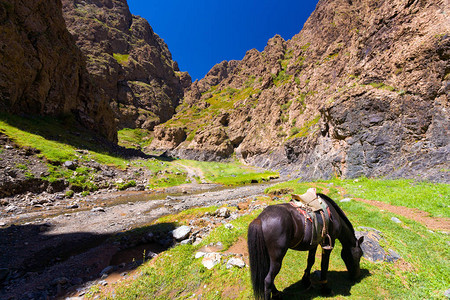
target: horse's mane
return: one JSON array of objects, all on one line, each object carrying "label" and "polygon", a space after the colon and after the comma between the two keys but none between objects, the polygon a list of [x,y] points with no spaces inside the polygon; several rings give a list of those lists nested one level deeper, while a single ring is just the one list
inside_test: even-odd
[{"label": "horse's mane", "polygon": [[355,232],[353,227],[351,223],[348,219],[347,217],[340,207],[329,197],[323,194],[319,193],[318,194],[319,196],[324,199],[331,204],[336,211],[337,211],[340,216],[344,221],[350,229],[353,234],[354,236],[355,234]]}]

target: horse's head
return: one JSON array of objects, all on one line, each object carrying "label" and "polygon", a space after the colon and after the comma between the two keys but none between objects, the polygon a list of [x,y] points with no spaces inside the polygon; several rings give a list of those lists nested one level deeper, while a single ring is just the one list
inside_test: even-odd
[{"label": "horse's head", "polygon": [[342,251],[341,252],[341,256],[346,266],[351,278],[353,279],[357,279],[359,277],[360,273],[360,260],[363,254],[363,252],[360,246],[364,240],[363,236],[356,240],[356,241],[354,246],[350,247],[343,247]]}]

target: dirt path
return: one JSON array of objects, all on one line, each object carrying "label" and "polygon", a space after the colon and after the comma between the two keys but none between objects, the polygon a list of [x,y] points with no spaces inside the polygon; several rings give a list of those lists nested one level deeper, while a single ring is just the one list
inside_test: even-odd
[{"label": "dirt path", "polygon": [[[58,295],[62,295],[67,288],[73,287],[98,278],[101,271],[110,264],[112,258],[119,251],[127,247],[135,246],[136,241],[115,241],[111,238],[121,232],[125,232],[137,227],[143,226],[164,215],[171,214],[193,207],[229,204],[234,205],[261,194],[268,185],[260,184],[221,190],[205,191],[195,195],[182,195],[168,196],[163,199],[152,199],[144,201],[125,201],[131,199],[126,197],[108,207],[96,207],[53,216],[46,216],[45,211],[40,218],[38,212],[33,212],[32,222],[11,224],[15,220],[9,219],[9,227],[0,228],[0,271],[8,273],[7,278],[0,286],[0,299],[8,299],[13,296],[18,299],[27,298],[41,299],[54,298]],[[97,199],[96,203],[108,202],[108,199]],[[132,199],[138,199],[140,194],[135,192]],[[144,199],[149,196],[142,192],[140,196]],[[177,188],[173,192],[180,192]]]},{"label": "dirt path", "polygon": [[446,218],[433,217],[429,216],[429,213],[416,209],[406,207],[402,206],[396,206],[386,203],[378,201],[359,198],[353,198],[357,201],[360,201],[387,211],[403,216],[407,218],[415,221],[422,224],[428,228],[432,230],[444,231],[445,232],[450,232],[450,219]]}]

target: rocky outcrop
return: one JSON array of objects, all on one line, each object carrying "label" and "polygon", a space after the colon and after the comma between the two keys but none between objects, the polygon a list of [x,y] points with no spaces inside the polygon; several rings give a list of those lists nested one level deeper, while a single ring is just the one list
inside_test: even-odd
[{"label": "rocky outcrop", "polygon": [[61,11],[61,2],[57,0],[44,1],[40,0],[5,0],[0,3],[0,110],[13,113],[48,115],[74,115],[77,120],[85,126],[103,134],[111,141],[117,141],[117,135],[113,115],[108,103],[91,82],[89,75],[86,70],[85,61],[81,53],[67,29]]},{"label": "rocky outcrop", "polygon": [[138,128],[151,129],[155,126],[170,119],[175,112],[175,108],[183,96],[183,91],[191,82],[190,76],[185,72],[180,72],[177,63],[173,61],[167,46],[159,36],[155,34],[147,21],[138,16],[134,16],[130,13],[126,0],[62,0],[64,16],[67,26],[74,37],[78,46],[87,57],[87,67],[95,82],[105,93],[114,111],[119,128]]},{"label": "rocky outcrop", "polygon": [[[208,160],[228,159],[233,153],[241,160],[261,166],[277,168],[305,179],[341,177],[377,176],[410,177],[450,182],[448,158],[450,129],[448,96],[449,88],[450,25],[447,18],[448,8],[442,0],[426,1],[416,0],[372,1],[321,0],[301,32],[287,42],[277,35],[269,41],[264,51],[249,50],[242,61],[223,62],[217,65],[201,80],[192,84],[176,114],[169,122],[156,128],[179,127],[185,131],[186,139],[167,149],[174,155],[196,159],[208,148]],[[157,135],[150,148],[155,149],[160,146]]]}]

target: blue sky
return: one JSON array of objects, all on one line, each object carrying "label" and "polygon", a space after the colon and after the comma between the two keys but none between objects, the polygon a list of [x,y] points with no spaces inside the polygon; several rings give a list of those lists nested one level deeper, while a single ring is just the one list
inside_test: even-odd
[{"label": "blue sky", "polygon": [[261,0],[257,1],[235,0],[218,1],[210,0],[163,0],[159,1],[147,0],[127,0],[132,14],[141,16],[148,20],[153,29],[168,45],[173,57],[178,63],[181,71],[188,71],[193,80],[200,79],[216,64],[224,60],[242,59],[247,51],[254,48],[262,52],[268,40],[276,34],[280,35],[285,39],[290,39],[302,29],[303,25],[316,6],[318,0]]}]

